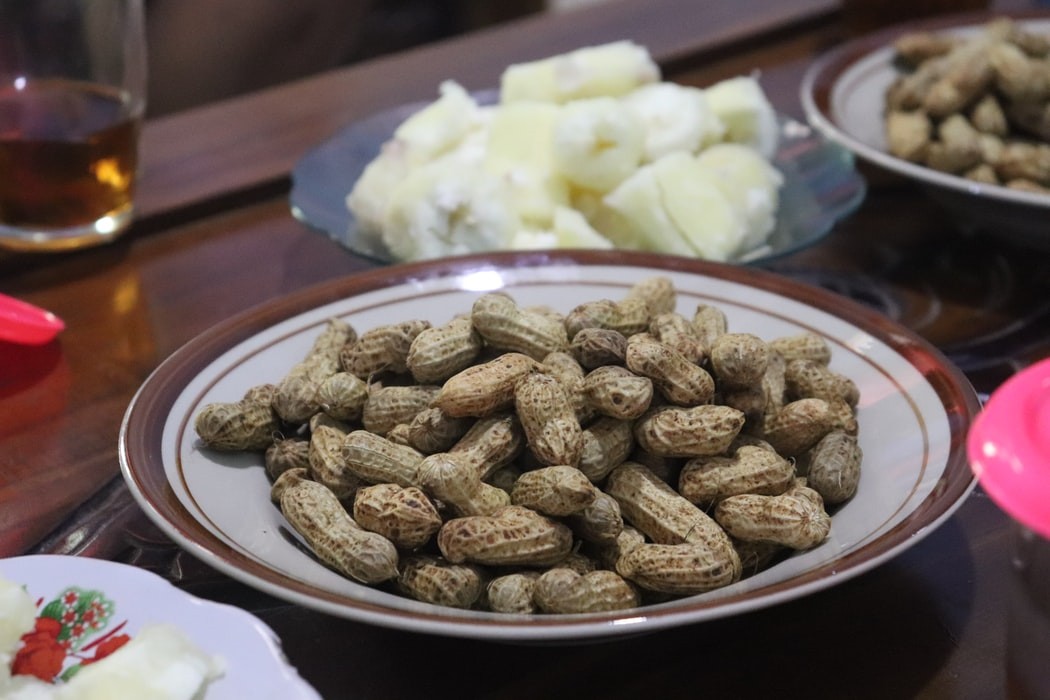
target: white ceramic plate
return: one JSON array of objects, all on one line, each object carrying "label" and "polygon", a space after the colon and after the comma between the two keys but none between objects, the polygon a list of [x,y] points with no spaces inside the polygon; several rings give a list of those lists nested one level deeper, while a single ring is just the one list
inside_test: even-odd
[{"label": "white ceramic plate", "polygon": [[[217,569],[273,595],[338,616],[417,632],[519,641],[574,640],[638,633],[744,612],[828,588],[869,569],[917,543],[952,512],[974,484],[963,453],[964,434],[979,405],[970,385],[936,350],[910,332],[874,312],[828,292],[752,269],[665,256],[592,251],[475,256],[384,268],[336,281],[255,309],[195,339],[162,364],[140,389],[127,411],[119,439],[123,475],[147,514],[182,546]],[[328,317],[343,317],[361,331],[398,320],[424,318],[438,324],[467,309],[480,292],[503,288],[523,304],[546,304],[565,312],[584,300],[621,297],[632,283],[656,274],[669,275],[679,292],[679,310],[690,315],[699,303],[719,305],[728,315],[731,330],[756,333],[766,339],[810,330],[824,336],[835,350],[832,367],[856,380],[862,393],[859,415],[864,464],[858,495],[835,514],[830,540],[759,574],[713,593],[617,613],[527,618],[430,606],[344,579],[307,555],[269,498],[269,484],[259,457],[203,450],[193,431],[193,417],[206,403],[238,400],[250,386],[279,379],[308,349]]]},{"label": "white ceramic plate", "polygon": [[[802,123],[782,115],[780,119],[780,143],[773,162],[784,176],[776,225],[767,242],[738,256],[737,263],[766,263],[813,245],[829,234],[837,223],[855,210],[866,196],[866,183],[855,169],[852,153]],[[316,230],[322,231],[348,249],[382,263],[392,262],[392,256],[379,241],[359,235],[353,216],[347,209],[345,200],[363,170],[379,152],[380,145],[391,137],[396,127],[426,103],[417,103],[383,111],[346,127],[302,157],[293,170],[290,202],[293,215]],[[494,101],[495,92],[477,93],[477,99],[483,103]]]},{"label": "white ceramic plate", "polygon": [[80,589],[76,594],[86,601],[89,595],[100,603],[95,610],[106,609],[105,622],[95,634],[84,637],[84,655],[91,656],[90,646],[108,633],[134,635],[144,624],[170,623],[182,630],[194,644],[208,654],[221,657],[225,665],[225,674],[209,686],[204,700],[321,700],[319,696],[286,661],[275,633],[258,619],[241,609],[196,598],[182,591],[158,576],[137,567],[91,558],[55,555],[37,555],[0,559],[0,575],[13,582],[24,585],[31,597],[44,607],[72,588]]},{"label": "white ceramic plate", "polygon": [[[894,173],[915,180],[949,211],[962,229],[971,232],[989,232],[1040,247],[1050,248],[1050,228],[1046,223],[1050,210],[1050,196],[980,183],[903,160],[888,154],[883,122],[886,90],[900,73],[893,63],[892,41],[902,34],[923,29],[966,36],[979,32],[992,15],[968,15],[899,26],[845,43],[820,58],[809,68],[801,83],[801,99],[808,121],[831,140],[841,144],[863,159]],[[1050,19],[1044,15],[1017,19],[1028,29],[1050,35]]]}]

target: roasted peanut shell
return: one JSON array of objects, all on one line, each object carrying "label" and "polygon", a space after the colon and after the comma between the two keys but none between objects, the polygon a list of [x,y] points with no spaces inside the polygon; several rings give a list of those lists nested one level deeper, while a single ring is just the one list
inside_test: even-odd
[{"label": "roasted peanut shell", "polygon": [[314,481],[301,481],[285,489],[281,496],[280,506],[285,518],[306,541],[312,551],[326,564],[350,578],[365,583],[374,584],[394,578],[397,574],[398,554],[394,545],[381,535],[364,530],[355,522],[328,488]]}]

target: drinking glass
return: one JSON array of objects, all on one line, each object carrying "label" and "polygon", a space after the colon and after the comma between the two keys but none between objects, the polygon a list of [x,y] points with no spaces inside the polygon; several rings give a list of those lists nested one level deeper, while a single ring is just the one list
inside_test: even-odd
[{"label": "drinking glass", "polygon": [[124,231],[132,220],[138,163],[138,140],[145,108],[146,50],[142,0],[0,0],[0,247],[26,251],[68,250],[107,242]]}]

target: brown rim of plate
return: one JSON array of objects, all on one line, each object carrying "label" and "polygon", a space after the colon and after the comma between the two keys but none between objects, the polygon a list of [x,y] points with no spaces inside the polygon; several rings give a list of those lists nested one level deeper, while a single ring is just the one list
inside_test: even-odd
[{"label": "brown rim of plate", "polygon": [[812,94],[815,104],[827,118],[830,113],[830,95],[836,81],[847,68],[873,52],[888,46],[900,36],[923,31],[942,31],[964,26],[979,25],[996,18],[1007,17],[1017,20],[1036,19],[1050,19],[1050,14],[1045,10],[1032,9],[1000,12],[981,11],[947,14],[893,25],[850,40],[832,50],[823,60],[821,69],[814,77]]},{"label": "brown rim of plate", "polygon": [[[279,597],[288,592],[311,600],[326,612],[406,629],[411,623],[448,624],[474,629],[479,636],[495,636],[496,628],[590,628],[586,636],[602,636],[593,627],[639,617],[658,627],[678,623],[670,618],[692,613],[707,613],[710,618],[731,614],[740,606],[774,602],[833,574],[840,579],[865,571],[934,530],[930,526],[948,517],[975,484],[964,452],[966,431],[979,410],[979,400],[965,376],[927,341],[874,310],[839,295],[767,271],[657,254],[615,251],[542,251],[525,253],[499,252],[384,267],[322,283],[245,311],[195,337],[159,365],[132,399],[121,427],[118,452],[125,480],[149,517],[192,545],[190,553],[253,586]],[[924,377],[943,404],[951,436],[949,453],[941,483],[904,520],[875,539],[831,561],[781,582],[727,596],[679,599],[672,605],[650,606],[621,612],[566,616],[512,616],[464,617],[463,612],[430,605],[425,612],[395,609],[330,592],[282,574],[242,554],[214,536],[184,508],[168,483],[160,450],[162,433],[173,405],[187,383],[223,352],[281,321],[348,297],[412,281],[450,276],[493,267],[505,269],[569,264],[639,267],[698,275],[742,284],[789,298],[830,314],[865,331],[899,353]]]}]

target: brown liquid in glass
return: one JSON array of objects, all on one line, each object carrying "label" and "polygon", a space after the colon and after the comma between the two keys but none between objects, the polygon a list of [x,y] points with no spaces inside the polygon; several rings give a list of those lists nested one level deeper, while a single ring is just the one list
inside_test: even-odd
[{"label": "brown liquid in glass", "polygon": [[53,80],[26,83],[20,90],[11,85],[0,89],[0,222],[9,226],[47,230],[89,225],[101,218],[129,210],[134,194],[139,120],[129,116],[127,103],[117,91],[90,84]]}]

